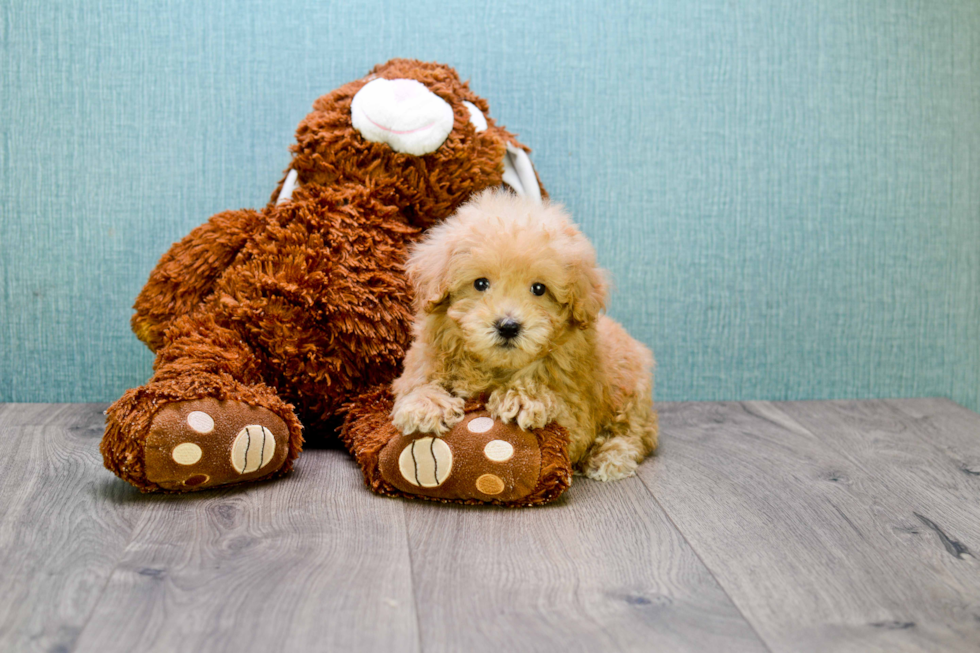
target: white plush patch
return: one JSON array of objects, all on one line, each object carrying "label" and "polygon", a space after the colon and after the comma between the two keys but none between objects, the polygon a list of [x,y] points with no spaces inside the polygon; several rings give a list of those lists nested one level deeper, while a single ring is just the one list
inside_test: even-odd
[{"label": "white plush patch", "polygon": [[245,474],[256,471],[271,462],[275,449],[275,437],[270,430],[260,425],[248,425],[241,430],[233,442],[231,452],[231,459],[233,467],[241,474]]},{"label": "white plush patch", "polygon": [[214,428],[214,421],[212,417],[206,413],[201,411],[193,411],[188,414],[186,419],[188,426],[195,431],[202,434],[210,433]]},{"label": "white plush patch", "polygon": [[428,488],[440,486],[449,476],[452,468],[453,458],[450,448],[443,440],[431,437],[425,437],[414,441],[401,452],[399,459],[399,469],[403,477],[414,485]]},{"label": "white plush patch", "polygon": [[479,108],[474,104],[468,101],[463,101],[463,105],[467,108],[470,116],[470,122],[475,126],[476,132],[483,132],[489,127],[485,116]]},{"label": "white plush patch", "polygon": [[291,199],[293,193],[298,186],[298,174],[295,169],[290,169],[284,182],[282,188],[278,197],[277,196],[276,204],[280,204]]},{"label": "white plush patch", "polygon": [[477,417],[470,421],[467,425],[468,430],[473,433],[484,433],[490,430],[494,424],[494,419],[487,417]]},{"label": "white plush patch", "polygon": [[510,459],[514,453],[514,449],[511,444],[503,440],[493,440],[486,445],[484,449],[484,454],[487,459],[496,462],[504,462]]},{"label": "white plush patch", "polygon": [[197,463],[201,458],[203,453],[201,447],[195,443],[185,442],[176,446],[172,451],[172,457],[174,461],[181,465],[191,465]]},{"label": "white plush patch", "polygon": [[512,188],[518,196],[526,197],[538,203],[542,203],[542,197],[533,166],[526,152],[508,142],[504,159],[504,167],[503,182]]},{"label": "white plush patch", "polygon": [[351,104],[352,125],[368,141],[388,144],[394,151],[419,156],[433,152],[440,147],[453,128],[454,118],[452,107],[418,81],[409,79],[375,79],[361,88],[354,97]]},{"label": "white plush patch", "polygon": [[491,495],[496,495],[501,493],[505,488],[505,484],[501,478],[492,474],[483,474],[477,479],[475,484],[478,491],[484,494]]}]

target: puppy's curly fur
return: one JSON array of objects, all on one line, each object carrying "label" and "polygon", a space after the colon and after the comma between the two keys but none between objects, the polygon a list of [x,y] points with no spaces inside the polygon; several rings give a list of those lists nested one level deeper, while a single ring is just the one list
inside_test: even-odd
[{"label": "puppy's curly fur", "polygon": [[535,429],[555,420],[570,432],[570,457],[577,470],[596,480],[614,480],[632,475],[640,461],[657,446],[657,417],[652,404],[653,356],[647,348],[629,336],[619,324],[601,314],[607,300],[606,274],[596,266],[595,250],[558,204],[535,204],[504,191],[487,191],[475,197],[415,246],[406,266],[416,290],[415,339],[406,357],[403,375],[394,382],[393,422],[403,433],[424,432],[442,435],[462,419],[465,398],[488,393],[488,410],[507,423],[514,420],[524,429]]}]

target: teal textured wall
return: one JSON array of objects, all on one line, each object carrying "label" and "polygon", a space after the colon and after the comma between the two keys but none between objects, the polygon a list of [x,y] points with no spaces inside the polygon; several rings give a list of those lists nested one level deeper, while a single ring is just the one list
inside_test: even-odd
[{"label": "teal textured wall", "polygon": [[153,265],[171,243],[221,209],[263,205],[287,163],[293,131],[315,98],[394,55],[452,63],[491,104],[492,114],[535,149],[534,160],[550,192],[576,215],[618,282],[610,313],[654,349],[659,360],[657,396],[664,400],[771,399],[941,395],[980,409],[980,4],[973,0],[943,2],[623,0],[452,2],[159,2],[6,2],[0,9],[0,401],[109,401],[149,376],[152,357],[127,329],[131,303]]}]

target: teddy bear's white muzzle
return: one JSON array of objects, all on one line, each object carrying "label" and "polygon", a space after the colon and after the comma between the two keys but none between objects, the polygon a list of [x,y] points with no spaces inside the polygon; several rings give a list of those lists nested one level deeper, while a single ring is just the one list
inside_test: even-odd
[{"label": "teddy bear's white muzzle", "polygon": [[420,156],[433,152],[441,146],[453,128],[454,118],[452,107],[444,100],[433,93],[418,81],[409,79],[397,79],[391,80],[380,78],[368,83],[355,94],[351,106],[352,123],[355,129],[368,141],[388,144],[396,152]]}]

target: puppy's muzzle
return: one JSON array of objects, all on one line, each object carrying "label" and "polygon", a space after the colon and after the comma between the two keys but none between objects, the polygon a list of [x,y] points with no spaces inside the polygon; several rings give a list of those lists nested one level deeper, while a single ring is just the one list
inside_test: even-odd
[{"label": "puppy's muzzle", "polygon": [[497,321],[494,325],[497,332],[508,343],[520,334],[522,327],[521,323],[511,318],[504,318]]}]

